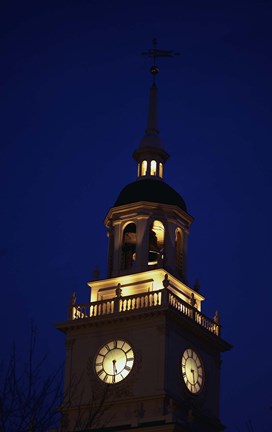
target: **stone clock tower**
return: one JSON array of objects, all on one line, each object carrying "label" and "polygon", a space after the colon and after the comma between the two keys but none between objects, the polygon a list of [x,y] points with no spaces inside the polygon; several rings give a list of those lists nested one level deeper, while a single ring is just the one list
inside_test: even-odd
[{"label": "stone clock tower", "polygon": [[[137,164],[137,180],[124,187],[104,220],[108,231],[108,278],[89,282],[90,298],[86,304],[78,304],[73,293],[67,321],[56,325],[66,336],[65,388],[62,409],[62,431],[139,431],[146,432],[175,431],[216,432],[224,429],[219,419],[219,405],[221,353],[232,347],[221,338],[218,313],[212,320],[202,313],[202,302],[204,298],[198,291],[198,286],[188,286],[186,270],[187,258],[187,240],[192,219],[182,197],[164,181],[164,166],[169,156],[165,150],[159,136],[157,121],[157,87],[154,81],[150,89],[148,121],[146,132],[133,156]],[[154,59],[162,52],[155,48],[149,52]],[[155,65],[150,69],[155,75],[158,71]]]}]

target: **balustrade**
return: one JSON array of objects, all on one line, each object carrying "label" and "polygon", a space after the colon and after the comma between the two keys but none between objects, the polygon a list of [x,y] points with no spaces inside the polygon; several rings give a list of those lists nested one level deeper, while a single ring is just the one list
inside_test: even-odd
[{"label": "balustrade", "polygon": [[122,296],[107,300],[102,300],[85,304],[71,305],[69,317],[72,320],[76,320],[96,317],[140,310],[145,309],[155,308],[159,306],[172,307],[184,315],[193,320],[202,327],[216,335],[220,335],[220,325],[207,317],[196,309],[195,307],[181,299],[172,292],[166,288],[161,290],[143,293],[122,297]]}]

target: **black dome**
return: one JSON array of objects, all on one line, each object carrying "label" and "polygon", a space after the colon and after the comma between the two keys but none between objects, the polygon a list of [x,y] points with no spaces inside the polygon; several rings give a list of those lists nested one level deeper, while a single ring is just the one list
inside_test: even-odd
[{"label": "black dome", "polygon": [[182,197],[172,188],[167,184],[162,181],[153,179],[145,179],[139,180],[129,184],[123,188],[118,197],[113,207],[115,207],[136,202],[141,201],[145,201],[166,204],[173,205],[177,206],[186,212],[187,212],[186,205]]}]

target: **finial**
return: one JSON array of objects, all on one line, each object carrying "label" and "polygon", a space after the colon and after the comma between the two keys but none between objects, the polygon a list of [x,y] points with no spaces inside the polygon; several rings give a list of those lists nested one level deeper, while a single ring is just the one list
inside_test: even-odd
[{"label": "finial", "polygon": [[170,283],[168,278],[168,274],[165,274],[165,275],[164,279],[162,283],[165,289],[168,288],[168,287]]},{"label": "finial", "polygon": [[75,305],[77,300],[75,291],[73,291],[71,295],[70,302],[73,307]]},{"label": "finial", "polygon": [[115,291],[116,295],[116,297],[120,297],[119,298],[122,296],[122,292],[121,285],[122,284],[118,283]]},{"label": "finial", "polygon": [[93,271],[93,276],[94,280],[98,280],[100,275],[100,273],[98,265],[96,265]]},{"label": "finial", "polygon": [[214,317],[214,322],[218,324],[220,323],[220,318],[218,310],[216,310]]},{"label": "finial", "polygon": [[197,277],[193,287],[194,289],[194,291],[199,292],[200,288],[200,286],[198,278]]},{"label": "finial", "polygon": [[176,56],[180,54],[179,52],[175,52],[171,50],[161,50],[157,49],[157,39],[155,38],[154,37],[152,41],[153,47],[146,52],[144,52],[141,54],[147,57],[152,58],[153,58],[153,64],[150,69],[150,72],[153,77],[153,81],[155,84],[155,78],[159,71],[159,69],[156,63],[156,59],[162,57],[169,57],[171,58]]},{"label": "finial", "polygon": [[192,307],[195,307],[196,303],[196,301],[193,293],[191,293],[190,304]]}]

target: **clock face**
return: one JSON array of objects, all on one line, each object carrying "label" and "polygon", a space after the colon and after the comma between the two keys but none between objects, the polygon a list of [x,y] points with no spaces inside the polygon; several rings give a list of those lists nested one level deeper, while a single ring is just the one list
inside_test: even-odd
[{"label": "clock face", "polygon": [[115,384],[121,381],[126,378],[131,371],[134,363],[134,353],[129,343],[123,340],[119,339],[115,339],[102,346],[97,355],[95,361],[95,369],[98,376],[101,380],[108,384]]},{"label": "clock face", "polygon": [[202,362],[200,358],[195,351],[189,348],[184,351],[182,358],[182,375],[185,383],[189,391],[195,394],[200,392],[203,387],[204,381],[204,371]]}]

